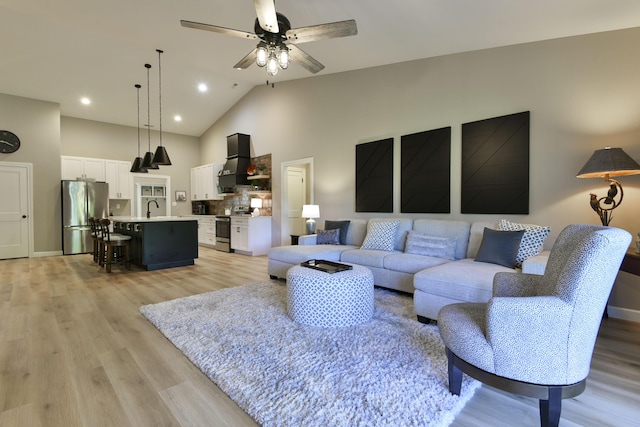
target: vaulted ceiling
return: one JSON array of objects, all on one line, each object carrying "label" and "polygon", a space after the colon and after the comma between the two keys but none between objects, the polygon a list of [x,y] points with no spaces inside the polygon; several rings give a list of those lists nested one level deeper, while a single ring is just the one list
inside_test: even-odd
[{"label": "vaulted ceiling", "polygon": [[[137,124],[135,83],[141,84],[141,122],[146,123],[146,62],[152,65],[150,74],[151,122],[155,128],[158,120],[158,49],[162,49],[162,122],[164,131],[199,136],[255,85],[277,82],[315,77],[296,63],[272,78],[254,65],[243,71],[232,67],[256,46],[256,42],[179,26],[181,19],[213,24],[253,33],[255,10],[252,0],[120,0],[98,1],[76,0],[0,0],[0,93],[60,103],[61,115],[132,126]],[[277,0],[276,10],[287,17],[295,28],[350,19],[357,20],[358,36],[311,42],[299,46],[327,67],[316,76],[454,53],[640,26],[640,2],[635,0],[388,0]],[[208,84],[208,92],[198,92],[198,83]],[[79,103],[82,97],[91,98],[90,106]],[[172,120],[177,113],[183,117],[182,123]]]}]

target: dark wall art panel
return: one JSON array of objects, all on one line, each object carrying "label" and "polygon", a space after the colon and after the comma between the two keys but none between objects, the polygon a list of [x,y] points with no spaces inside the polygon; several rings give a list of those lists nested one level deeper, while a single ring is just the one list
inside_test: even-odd
[{"label": "dark wall art panel", "polygon": [[471,214],[529,214],[529,133],[530,111],[468,123],[462,125],[462,171],[461,212]]},{"label": "dark wall art panel", "polygon": [[356,145],[356,212],[393,212],[393,137],[383,140]]},{"label": "dark wall art panel", "polygon": [[451,127],[432,130],[401,136],[401,213],[450,213],[450,169],[451,147]]}]

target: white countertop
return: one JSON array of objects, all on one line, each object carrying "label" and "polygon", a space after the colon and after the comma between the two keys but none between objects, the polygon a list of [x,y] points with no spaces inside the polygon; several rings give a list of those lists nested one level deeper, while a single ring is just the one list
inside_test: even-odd
[{"label": "white countertop", "polygon": [[114,216],[109,219],[118,222],[158,222],[181,221],[195,221],[196,219],[191,216],[159,216],[148,218],[144,217],[122,216]]}]

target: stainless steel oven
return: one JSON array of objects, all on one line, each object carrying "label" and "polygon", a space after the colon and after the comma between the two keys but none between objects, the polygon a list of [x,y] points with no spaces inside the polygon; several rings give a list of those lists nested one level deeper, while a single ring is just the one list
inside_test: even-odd
[{"label": "stainless steel oven", "polygon": [[230,216],[216,216],[215,227],[216,225],[216,244],[215,246],[216,250],[227,252],[232,252],[230,245],[231,225],[230,220]]}]

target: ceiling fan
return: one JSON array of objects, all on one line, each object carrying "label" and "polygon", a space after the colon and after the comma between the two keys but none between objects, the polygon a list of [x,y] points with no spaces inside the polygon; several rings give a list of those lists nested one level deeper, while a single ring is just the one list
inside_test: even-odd
[{"label": "ceiling fan", "polygon": [[297,44],[320,40],[350,36],[358,34],[355,20],[348,20],[292,29],[287,17],[275,11],[275,0],[253,0],[257,16],[254,26],[254,33],[231,29],[214,25],[184,20],[179,21],[183,27],[203,30],[220,33],[251,40],[260,40],[257,46],[236,64],[233,68],[246,69],[254,62],[261,67],[266,67],[268,75],[274,76],[281,69],[286,69],[290,61],[295,62],[314,74],[324,69],[324,65],[298,47]]}]

